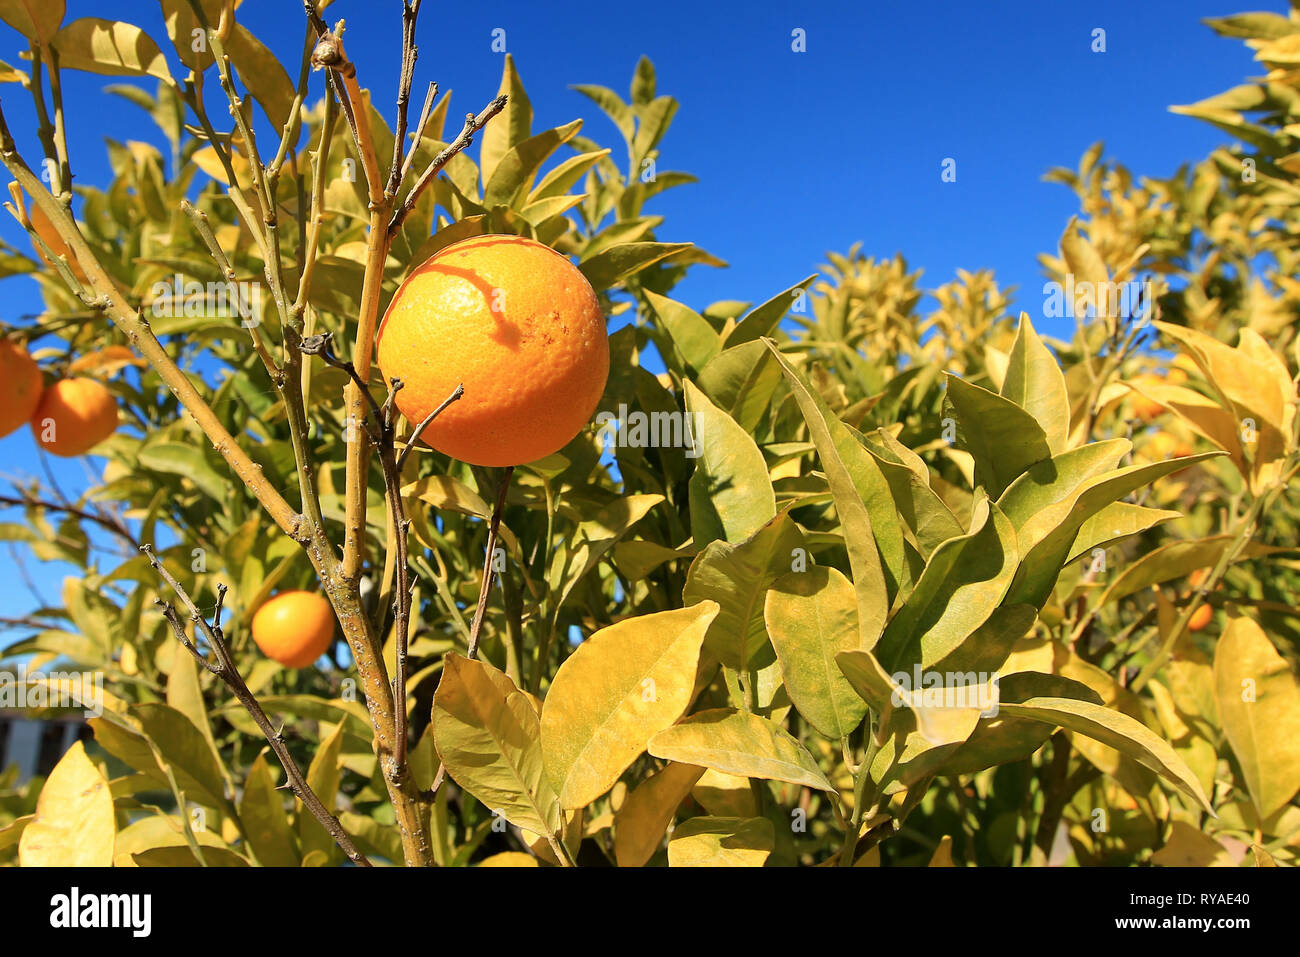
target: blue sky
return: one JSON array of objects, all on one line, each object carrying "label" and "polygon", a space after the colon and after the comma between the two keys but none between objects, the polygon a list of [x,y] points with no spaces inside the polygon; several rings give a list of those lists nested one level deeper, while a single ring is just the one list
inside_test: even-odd
[{"label": "blue sky", "polygon": [[[904,255],[928,288],[952,279],[957,268],[993,268],[1002,284],[1019,286],[1021,303],[1041,302],[1038,252],[1053,251],[1076,202],[1068,188],[1040,181],[1051,166],[1070,166],[1097,140],[1138,175],[1165,176],[1206,154],[1225,137],[1205,123],[1168,113],[1168,105],[1204,99],[1261,72],[1241,42],[1215,36],[1200,20],[1255,9],[1286,10],[1284,0],[1115,0],[958,3],[917,0],[906,2],[794,4],[660,3],[424,4],[415,89],[434,79],[453,92],[452,117],[480,108],[497,91],[503,56],[492,50],[493,29],[501,28],[534,107],[534,131],[584,117],[584,135],[617,148],[618,132],[571,84],[604,84],[625,96],[638,56],[649,55],[658,69],[659,89],[682,102],[657,167],[692,172],[701,182],[664,193],[646,209],[665,217],[661,240],[694,242],[730,263],[729,269],[698,267],[673,295],[698,309],[718,299],[762,301],[816,270],[826,250],[843,251],[860,240],[867,256]],[[109,175],[103,139],[155,138],[140,110],[98,90],[115,79],[81,74],[65,80],[73,164],[81,183],[103,184]],[[326,19],[347,18],[346,47],[386,116],[391,114],[398,69],[400,4],[340,0],[326,11]],[[301,6],[292,0],[248,0],[238,16],[283,59],[296,65],[303,36]],[[155,37],[179,70],[156,5],[146,2],[69,0],[68,20],[83,16],[130,19]],[[15,83],[0,89],[10,127],[27,157],[39,154],[31,102]],[[35,604],[5,549],[0,549],[0,615],[18,615]],[[34,445],[26,429],[0,442],[0,473],[40,474]],[[0,311],[8,323],[41,308],[29,279],[0,279]],[[27,570],[45,597],[56,602],[64,569],[28,561]],[[26,42],[0,24],[0,60],[17,64]],[[85,487],[83,463],[54,461],[55,474],[71,489]],[[27,239],[7,215],[0,217],[0,238],[25,250]],[[940,181],[943,159],[956,159],[957,182]],[[1092,30],[1106,30],[1106,53],[1092,53]],[[792,30],[804,30],[807,52],[792,51]],[[20,518],[0,510],[0,522]]]}]

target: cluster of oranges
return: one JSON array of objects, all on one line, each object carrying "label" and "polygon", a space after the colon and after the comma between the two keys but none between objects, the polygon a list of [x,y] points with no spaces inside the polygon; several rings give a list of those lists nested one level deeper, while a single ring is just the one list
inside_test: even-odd
[{"label": "cluster of oranges", "polygon": [[112,392],[99,381],[82,377],[61,378],[45,388],[41,370],[33,358],[18,343],[0,339],[0,438],[9,435],[25,423],[30,424],[36,440],[44,449],[58,456],[73,457],[84,454],[111,435],[118,426],[118,408]]}]

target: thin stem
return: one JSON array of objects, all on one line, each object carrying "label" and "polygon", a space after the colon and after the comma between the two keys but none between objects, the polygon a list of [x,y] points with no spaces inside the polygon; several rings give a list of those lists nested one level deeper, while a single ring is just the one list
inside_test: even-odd
[{"label": "thin stem", "polygon": [[421,195],[451,158],[472,143],[473,135],[504,108],[509,96],[501,94],[487,105],[478,115],[467,114],[464,126],[458,137],[435,157],[417,180],[387,226],[389,236],[394,236],[404,220],[414,209]]},{"label": "thin stem", "polygon": [[338,820],[323,804],[311,788],[285,744],[283,734],[275,729],[238,671],[220,626],[220,615],[226,589],[226,585],[218,585],[217,608],[210,625],[183,587],[166,569],[147,544],[140,548],[145,552],[152,566],[185,605],[196,628],[202,631],[217,661],[209,661],[188,637],[175,608],[162,598],[156,600],[180,642],[207,670],[222,680],[257,724],[285,770],[290,787],[306,808],[312,813],[350,859],[359,866],[371,866],[370,862],[357,848]]},{"label": "thin stem", "polygon": [[506,466],[503,471],[495,505],[490,520],[481,587],[474,617],[471,624],[467,657],[472,659],[477,656],[481,631],[494,574],[494,556],[500,523],[514,466]]}]

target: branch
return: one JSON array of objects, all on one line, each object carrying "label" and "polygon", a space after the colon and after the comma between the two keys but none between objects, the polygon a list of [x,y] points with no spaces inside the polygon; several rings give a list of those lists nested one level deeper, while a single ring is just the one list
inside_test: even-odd
[{"label": "branch", "polygon": [[320,38],[310,60],[314,68],[327,68],[343,106],[366,177],[370,203],[374,206],[385,202],[370,120],[365,99],[356,78],[355,65],[347,58],[342,39],[345,23],[340,19],[333,32],[322,30],[324,23],[315,12],[314,4],[307,0],[306,7]]},{"label": "branch", "polygon": [[416,426],[406,443],[396,462],[397,471],[400,473],[408,457],[424,432],[433,422],[451,403],[460,399],[464,393],[463,383],[458,385],[451,395]]},{"label": "branch", "polygon": [[[394,762],[390,775],[401,775],[406,768],[407,748],[406,680],[412,592],[407,546],[409,524],[401,494],[400,468],[405,456],[398,457],[395,450],[395,396],[402,387],[401,379],[392,379],[390,392],[383,406],[378,405],[351,362],[338,359],[329,348],[331,334],[325,333],[303,341],[303,354],[319,356],[327,365],[344,370],[368,402],[374,421],[366,430],[379,455],[393,530],[397,584],[394,606],[396,658],[393,686],[394,708]],[[416,435],[430,424],[444,410],[463,395],[463,386],[457,386],[456,390],[419,425]]]},{"label": "branch", "polygon": [[431,81],[428,87],[420,118],[413,134],[412,142],[407,151],[402,163],[399,175],[399,183],[405,180],[412,164],[418,147],[424,135],[425,130],[432,114],[432,109],[438,94],[438,83]]},{"label": "branch", "polygon": [[281,528],[296,540],[302,541],[302,520],[222,424],[213,411],[154,335],[147,319],[126,307],[117,288],[83,238],[70,214],[48,191],[19,155],[3,113],[0,109],[0,160],[46,216],[72,251],[106,312],[150,364],[193,418],[217,450]]},{"label": "branch", "polygon": [[182,645],[204,668],[222,680],[257,724],[285,770],[290,787],[306,808],[312,813],[350,859],[357,865],[368,867],[372,864],[357,848],[338,820],[323,804],[311,788],[285,745],[283,734],[275,729],[253,694],[249,690],[234,662],[219,622],[227,587],[218,584],[218,599],[212,623],[208,623],[179,582],[166,570],[149,545],[142,545],[141,549],[160,576],[172,589],[190,612],[190,617],[196,628],[202,631],[217,660],[211,662],[189,638],[174,606],[161,598],[155,599]]},{"label": "branch", "polygon": [[508,94],[501,94],[487,105],[478,115],[467,114],[464,127],[456,139],[439,153],[419,177],[402,204],[394,214],[388,225],[388,236],[393,236],[418,202],[420,196],[451,158],[471,144],[473,135],[504,109],[508,99]]},{"label": "branch", "polygon": [[39,508],[45,510],[62,512],[96,524],[120,537],[134,548],[138,548],[139,544],[130,530],[113,517],[102,513],[92,512],[67,504],[62,504],[39,499],[29,495],[19,497],[0,494],[0,504]]},{"label": "branch", "polygon": [[403,1],[403,32],[402,65],[398,89],[396,122],[394,129],[393,154],[384,196],[391,201],[399,189],[403,167],[402,162],[402,151],[407,129],[407,116],[410,92],[416,60],[418,56],[415,40],[415,28],[421,0]]}]

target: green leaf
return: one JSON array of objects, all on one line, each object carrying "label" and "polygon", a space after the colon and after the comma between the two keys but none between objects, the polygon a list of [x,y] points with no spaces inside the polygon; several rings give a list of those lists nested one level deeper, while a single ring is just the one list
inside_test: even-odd
[{"label": "green leaf", "polygon": [[239,813],[245,836],[260,865],[280,867],[299,867],[301,860],[295,848],[280,792],[276,788],[274,779],[262,753],[258,755],[249,771],[239,808]]},{"label": "green leaf", "polygon": [[704,634],[720,610],[715,602],[705,601],[690,607],[629,618],[598,631],[580,645],[558,670],[545,698],[541,716],[541,741],[547,774],[564,808],[582,808],[606,792],[643,751],[650,736],[675,722],[690,704]]},{"label": "green leaf", "polygon": [[498,165],[512,149],[527,140],[531,134],[532,112],[531,105],[516,69],[512,55],[507,52],[498,95],[505,94],[508,98],[502,112],[488,122],[481,136],[480,164],[482,180],[485,187],[491,182]]},{"label": "green leaf", "polygon": [[670,336],[679,353],[693,371],[699,371],[720,352],[720,338],[710,323],[689,307],[646,289],[645,294],[647,301]]},{"label": "green leaf", "polygon": [[1214,662],[1215,691],[1223,728],[1260,819],[1267,819],[1288,803],[1300,788],[1300,688],[1288,664],[1255,621],[1246,617],[1235,617],[1230,620],[1215,649]]},{"label": "green leaf", "polygon": [[1061,501],[1037,513],[1017,531],[1021,544],[1021,566],[1008,596],[1008,602],[1026,602],[1041,608],[1053,588],[1079,530],[1085,521],[1113,502],[1162,477],[1223,453],[1213,452],[1194,456],[1119,469],[1082,483]]},{"label": "green leaf", "polygon": [[201,733],[185,715],[162,703],[148,703],[131,706],[130,715],[139,724],[139,731],[133,730],[130,722],[119,716],[90,719],[98,744],[120,760],[166,787],[168,778],[158,759],[170,766],[179,787],[190,799],[218,809],[229,809],[219,768]]},{"label": "green leaf", "polygon": [[143,468],[176,475],[191,481],[205,494],[218,502],[225,502],[230,482],[218,474],[208,462],[201,447],[174,442],[155,441],[141,447],[138,453],[138,462]]},{"label": "green leaf", "polygon": [[780,366],[763,342],[748,342],[741,345],[727,348],[710,358],[700,371],[695,381],[699,388],[721,409],[729,414],[747,433],[754,434],[771,405],[773,395],[783,376]]},{"label": "green leaf", "polygon": [[697,455],[689,489],[692,530],[697,547],[703,547],[720,538],[730,542],[745,541],[776,514],[775,497],[764,458],[751,436],[727,414],[716,407],[690,380],[685,380],[685,406],[691,424],[692,444],[688,451]]},{"label": "green leaf", "polygon": [[862,648],[871,649],[883,629],[895,591],[910,579],[897,512],[887,483],[876,467],[871,456],[798,371],[786,359],[771,340],[764,340],[777,360],[807,424],[832,493],[847,548],[856,591]]},{"label": "green leaf", "polygon": [[634,134],[635,117],[629,106],[613,91],[598,85],[581,84],[570,87],[592,100],[615,124],[624,138],[630,143]]},{"label": "green leaf", "polygon": [[971,453],[975,461],[975,483],[985,488],[991,497],[997,499],[1013,481],[1035,463],[1050,458],[1051,450],[1046,433],[1033,415],[1009,399],[969,383],[951,374],[946,374],[947,390],[945,398],[945,413],[950,409],[955,416],[957,445]]},{"label": "green leaf", "polygon": [[1165,741],[1140,722],[1122,713],[1092,702],[1052,696],[1034,696],[1021,703],[1000,702],[999,713],[1036,720],[1079,733],[1112,747],[1159,774],[1190,798],[1202,809],[1214,816],[1214,811],[1195,775]]},{"label": "green leaf", "polygon": [[174,83],[160,48],[142,29],[128,23],[97,18],[81,18],[60,29],[53,41],[53,46],[58,55],[61,67],[109,75],[153,76],[170,84]]},{"label": "green leaf", "polygon": [[1248,38],[1278,39],[1300,31],[1297,23],[1284,16],[1274,13],[1259,12],[1233,15],[1219,18],[1207,18],[1203,22],[1221,36]]},{"label": "green leaf", "polygon": [[836,665],[835,654],[856,648],[860,639],[857,620],[856,597],[851,582],[835,568],[815,566],[806,571],[789,573],[774,582],[766,595],[763,619],[781,665],[785,688],[794,706],[811,725],[833,741],[847,737],[861,724],[868,708]]},{"label": "green leaf", "polygon": [[812,282],[818,278],[818,274],[813,274],[756,307],[743,317],[727,339],[726,346],[731,347],[773,335],[781,321]]},{"label": "green leaf", "polygon": [[280,60],[245,27],[237,23],[223,46],[245,86],[263,110],[279,136],[290,119],[296,92],[295,88]]},{"label": "green leaf", "polygon": [[692,603],[708,600],[717,603],[719,610],[714,624],[710,626],[705,644],[709,651],[727,666],[738,670],[746,668],[767,642],[763,610],[764,594],[775,579],[791,569],[795,558],[792,551],[801,546],[803,536],[784,510],[748,539],[737,544],[714,540],[698,555],[688,571],[682,600]]},{"label": "green leaf", "polygon": [[669,867],[762,867],[775,846],[775,828],[768,818],[696,817],[683,822],[674,830],[668,845]]},{"label": "green leaf", "polygon": [[[996,766],[1023,760],[1039,749],[1054,733],[1054,727],[1037,720],[1001,713],[981,719],[969,737],[953,751],[942,758],[943,774],[972,774]],[[1067,698],[1087,701],[1100,706],[1103,702],[1099,695],[1082,683],[1062,676],[1031,672],[1022,672],[1000,677],[998,686],[999,702],[1017,703],[1039,696]]]},{"label": "green leaf", "polygon": [[[131,858],[137,867],[157,867],[170,868],[199,866],[191,851],[187,846],[166,846],[152,848],[132,854]],[[235,852],[225,848],[210,846],[200,848],[206,867],[246,867],[250,864],[245,858]]]},{"label": "green leaf", "polygon": [[582,178],[590,168],[610,153],[609,148],[583,153],[565,160],[547,173],[527,197],[529,205],[545,199],[558,197],[566,194],[570,188]]},{"label": "green leaf", "polygon": [[892,497],[902,519],[912,531],[922,557],[927,559],[941,543],[964,533],[964,529],[948,506],[930,486],[929,468],[922,459],[882,428],[860,438],[875,460],[877,466],[889,486]]},{"label": "green leaf", "polygon": [[[1017,479],[998,499],[998,504],[1020,533],[1032,519],[1064,500],[1085,482],[1114,470],[1122,459],[1131,449],[1131,443],[1124,439],[1111,439],[1085,445],[1061,454],[1031,468]],[[1030,541],[1022,534],[1022,541]]]},{"label": "green leaf", "polygon": [[765,718],[728,709],[717,709],[700,712],[673,726],[657,733],[650,740],[648,749],[651,754],[669,760],[706,767],[737,776],[782,781],[834,793],[834,788],[810,753],[781,726]]},{"label": "green leaf", "polygon": [[1071,562],[1090,553],[1095,549],[1148,530],[1162,523],[1182,518],[1183,512],[1152,508],[1124,502],[1115,502],[1105,507],[1083,523],[1072,545],[1067,562]]},{"label": "green leaf", "polygon": [[891,671],[907,667],[917,661],[924,669],[955,651],[993,613],[1004,597],[1014,577],[1019,559],[1015,530],[997,505],[980,496],[976,501],[970,532],[944,543],[935,550],[907,600],[887,625],[875,651],[884,668]]},{"label": "green leaf", "polygon": [[1065,451],[1070,422],[1070,403],[1064,376],[1056,360],[1034,330],[1027,313],[1021,312],[1018,332],[1011,351],[1000,394],[1030,413],[1042,428],[1051,454],[1058,454]]},{"label": "green leaf", "polygon": [[[320,745],[313,756],[306,775],[307,783],[327,810],[334,811],[341,776],[340,753],[346,722],[340,721]],[[299,843],[305,858],[313,852],[320,852],[332,859],[339,854],[337,846],[332,838],[316,818],[302,805],[301,801],[296,801],[296,827]]]},{"label": "green leaf", "polygon": [[654,67],[649,58],[643,55],[638,61],[631,86],[632,104],[637,105],[644,105],[649,103],[654,99],[656,91],[656,76]]},{"label": "green leaf", "polygon": [[579,268],[595,290],[600,291],[607,290],[630,276],[674,255],[695,248],[691,243],[627,242],[616,245],[579,264]]},{"label": "green leaf", "polygon": [[498,162],[485,188],[484,205],[490,208],[499,204],[510,205],[531,186],[532,180],[548,157],[560,146],[572,138],[582,126],[580,118],[560,127],[548,130],[526,139],[511,148]]},{"label": "green leaf", "polygon": [[457,783],[495,813],[538,835],[558,835],[563,825],[563,812],[544,768],[539,717],[531,700],[520,692],[508,676],[484,662],[450,654],[444,658],[442,677],[433,701],[432,725],[435,745],[447,771]]},{"label": "green leaf", "polygon": [[1197,569],[1213,567],[1232,542],[1234,536],[1223,535],[1202,539],[1171,542],[1141,556],[1123,568],[1108,585],[1096,603],[1099,608],[1143,591],[1153,585],[1185,577]]}]

